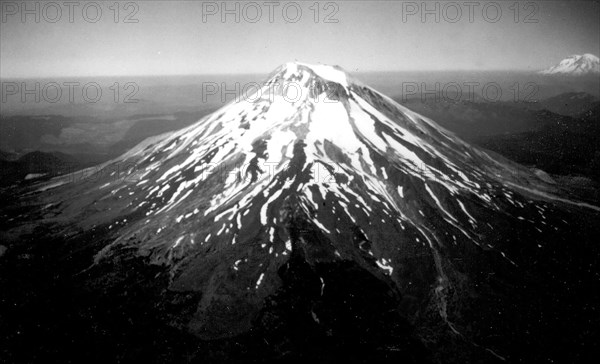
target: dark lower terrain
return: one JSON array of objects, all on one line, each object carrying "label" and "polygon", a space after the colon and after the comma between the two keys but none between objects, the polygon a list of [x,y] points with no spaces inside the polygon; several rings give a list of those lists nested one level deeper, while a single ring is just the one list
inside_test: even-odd
[{"label": "dark lower terrain", "polygon": [[595,110],[590,110],[588,115],[580,119],[562,118],[557,118],[554,123],[548,124],[538,131],[483,137],[477,139],[478,144],[483,147],[494,151],[519,163],[536,167],[552,174],[565,175],[578,175],[585,176],[600,182],[600,128],[599,111],[597,106]]},{"label": "dark lower terrain", "polygon": [[15,184],[23,184],[30,183],[30,180],[48,179],[55,176],[72,173],[81,169],[87,167],[97,164],[99,160],[95,158],[78,158],[59,152],[53,152],[49,153],[36,151],[28,153],[20,157],[9,160],[0,160],[0,186],[9,186]]},{"label": "dark lower terrain", "polygon": [[[174,113],[168,117],[163,115],[137,115],[124,121],[115,120],[101,121],[91,118],[85,121],[58,116],[36,117],[13,116],[15,117],[0,118],[0,142],[0,148],[7,148],[14,151],[9,152],[0,150],[0,186],[30,184],[32,179],[41,180],[60,175],[71,174],[76,178],[76,174],[79,170],[100,164],[120,155],[149,137],[180,129],[195,122],[212,109],[207,111]],[[64,140],[56,144],[49,144],[45,141],[49,136],[60,137],[64,128],[70,128],[70,133],[97,133],[97,140],[87,143]],[[123,127],[120,123],[125,123],[129,126]],[[31,180],[25,180],[29,174]],[[19,154],[13,150],[20,150]]]},{"label": "dark lower terrain", "polygon": [[596,98],[586,94],[575,94],[569,93],[535,103],[491,102],[470,102],[466,101],[452,102],[442,100],[423,102],[418,99],[408,100],[407,106],[434,120],[464,139],[483,148],[490,150],[521,164],[542,170],[556,177],[576,189],[583,189],[583,194],[591,194],[597,201],[600,178],[600,107]]},{"label": "dark lower terrain", "polygon": [[[36,206],[9,205],[2,210],[2,240],[7,247],[0,259],[0,357],[6,363],[198,363],[237,362],[260,363],[277,362],[360,363],[411,363],[580,362],[600,352],[600,320],[597,313],[600,253],[596,240],[600,229],[587,213],[576,220],[557,213],[548,223],[562,228],[537,240],[546,242],[542,250],[518,242],[531,237],[519,235],[518,227],[503,227],[514,253],[529,258],[529,265],[516,269],[494,255],[465,246],[461,255],[447,257],[455,268],[449,272],[460,282],[462,276],[475,283],[476,291],[456,285],[448,296],[457,312],[447,312],[461,322],[458,334],[440,319],[439,309],[405,294],[390,281],[381,280],[351,261],[320,263],[305,257],[307,247],[320,244],[318,236],[303,230],[302,220],[288,227],[304,235],[306,246],[296,243],[289,260],[279,268],[280,288],[266,299],[247,333],[213,340],[204,340],[189,334],[187,323],[194,313],[203,292],[169,291],[169,273],[160,266],[152,265],[133,251],[122,250],[116,258],[90,268],[95,253],[105,245],[106,225],[62,237],[65,226],[28,224],[22,219],[35,217]],[[432,267],[417,264],[411,267],[411,275],[426,274]],[[7,226],[21,225],[20,236],[7,235]],[[568,218],[572,224],[565,224],[562,218]],[[221,307],[225,312],[235,308]]]},{"label": "dark lower terrain", "polygon": [[[141,258],[125,254],[118,260],[83,272],[93,250],[100,248],[100,241],[93,231],[62,241],[40,241],[39,237],[48,234],[40,226],[21,244],[11,246],[9,253],[0,262],[0,288],[3,292],[0,304],[3,314],[0,329],[3,338],[0,350],[4,361],[15,363],[85,363],[140,362],[154,363],[219,362],[332,362],[399,362],[418,363],[429,362],[431,358],[412,326],[399,310],[397,292],[351,262],[310,266],[300,253],[294,254],[279,273],[283,285],[274,296],[268,298],[264,308],[256,318],[251,332],[230,338],[203,341],[187,333],[183,323],[188,315],[194,314],[200,294],[167,291],[168,275],[159,267],[148,266]],[[328,288],[322,290],[320,276],[327,280]]]}]

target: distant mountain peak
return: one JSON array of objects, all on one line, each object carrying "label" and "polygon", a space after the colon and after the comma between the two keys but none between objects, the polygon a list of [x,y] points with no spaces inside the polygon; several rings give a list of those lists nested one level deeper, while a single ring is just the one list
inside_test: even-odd
[{"label": "distant mountain peak", "polygon": [[582,55],[573,55],[562,60],[559,64],[549,68],[540,72],[541,74],[550,75],[556,74],[571,75],[600,74],[600,60],[597,56],[587,53]]}]

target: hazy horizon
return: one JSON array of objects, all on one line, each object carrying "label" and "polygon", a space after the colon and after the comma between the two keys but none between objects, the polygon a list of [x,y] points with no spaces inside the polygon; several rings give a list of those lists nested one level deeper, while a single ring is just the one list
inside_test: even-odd
[{"label": "hazy horizon", "polygon": [[[549,67],[572,54],[600,54],[600,3],[547,1],[527,2],[470,2],[474,7],[465,7],[466,2],[428,2],[423,9],[420,2],[394,1],[373,1],[319,2],[316,8],[313,2],[274,2],[272,10],[261,3],[229,2],[226,9],[221,8],[221,2],[155,1],[120,2],[117,10],[112,3],[80,3],[72,9],[60,4],[58,9],[47,2],[2,2],[0,30],[0,78],[17,78],[217,75],[222,74],[266,74],[288,60],[339,65],[350,72],[447,71],[490,71],[535,72]],[[247,4],[259,4],[258,9]]]},{"label": "hazy horizon", "polygon": [[[98,80],[107,79],[110,81],[129,78],[144,79],[173,79],[187,77],[209,77],[213,78],[228,77],[259,77],[260,80],[266,80],[268,75],[283,63],[275,66],[270,70],[262,72],[245,72],[229,73],[225,72],[215,73],[198,73],[176,74],[143,74],[121,75],[69,75],[47,76],[26,76],[6,77],[0,76],[0,79],[5,81],[16,80],[50,80],[54,81],[79,80]],[[457,69],[437,70],[417,69],[415,70],[394,70],[372,71],[362,71],[354,72],[346,70],[351,76],[361,77],[362,76],[391,74],[396,75],[400,74],[409,75],[427,74],[444,75],[512,75],[520,75],[556,78],[561,76],[553,75],[541,75],[536,71],[521,70],[501,69],[479,70],[465,70]],[[592,79],[598,77],[595,75],[582,75],[577,77],[583,79],[589,78]]]}]

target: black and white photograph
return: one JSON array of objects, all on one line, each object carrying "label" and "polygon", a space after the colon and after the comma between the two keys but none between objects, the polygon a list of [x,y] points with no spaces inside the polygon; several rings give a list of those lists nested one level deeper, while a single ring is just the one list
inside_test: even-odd
[{"label": "black and white photograph", "polygon": [[419,1],[385,0],[209,1],[179,0],[89,1],[1,0],[0,9],[0,364],[223,363],[427,363],[431,364],[544,363],[590,363],[600,354],[600,1]]}]

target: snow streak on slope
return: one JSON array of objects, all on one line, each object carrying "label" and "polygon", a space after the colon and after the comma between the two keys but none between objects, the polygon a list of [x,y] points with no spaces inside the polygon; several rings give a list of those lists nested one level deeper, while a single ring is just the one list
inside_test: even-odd
[{"label": "snow streak on slope", "polygon": [[[113,240],[95,257],[98,262],[116,255],[122,247],[133,248],[154,263],[170,266],[173,290],[200,290],[204,293],[196,317],[195,331],[208,330],[207,313],[220,302],[246,302],[257,306],[278,287],[277,269],[286,262],[293,249],[303,249],[310,262],[352,259],[377,276],[392,280],[405,293],[418,286],[430,287],[442,317],[449,322],[446,294],[452,287],[449,257],[466,247],[496,254],[510,266],[522,264],[498,238],[492,221],[544,230],[557,228],[545,223],[545,213],[554,207],[544,199],[552,193],[551,187],[518,165],[494,159],[484,152],[472,147],[428,119],[413,112],[355,80],[336,67],[290,63],[278,68],[257,92],[243,100],[230,104],[183,130],[146,141],[123,156],[105,165],[107,169],[128,166],[126,180],[107,176],[73,186],[60,187],[60,178],[44,188],[54,190],[53,198],[63,200],[63,216],[75,210],[81,217],[80,226],[109,225]],[[427,278],[406,269],[416,257],[435,268]]]}]

